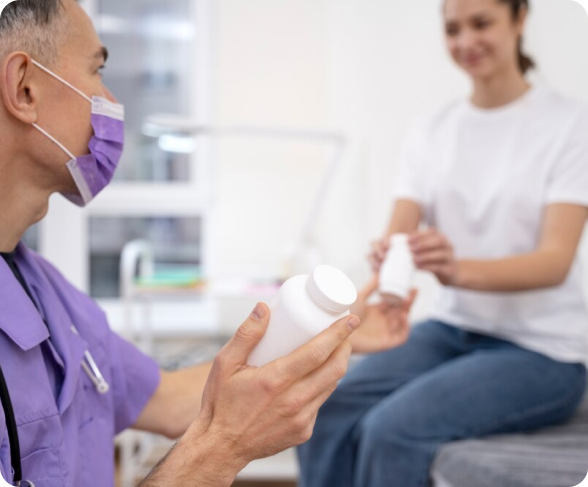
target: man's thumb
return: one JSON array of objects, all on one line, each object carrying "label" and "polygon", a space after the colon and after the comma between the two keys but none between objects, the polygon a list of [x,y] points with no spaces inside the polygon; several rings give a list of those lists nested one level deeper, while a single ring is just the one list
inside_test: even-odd
[{"label": "man's thumb", "polygon": [[226,361],[236,365],[241,365],[246,363],[249,356],[264,336],[269,322],[270,312],[268,306],[263,303],[258,303],[250,315],[237,330],[235,334],[225,347]]}]

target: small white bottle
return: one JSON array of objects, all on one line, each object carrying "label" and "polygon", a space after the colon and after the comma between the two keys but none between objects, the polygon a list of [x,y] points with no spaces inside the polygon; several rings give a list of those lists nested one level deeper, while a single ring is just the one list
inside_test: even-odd
[{"label": "small white bottle", "polygon": [[350,314],[349,308],[357,300],[357,292],[351,280],[341,271],[331,266],[320,265],[309,275],[298,275],[287,280],[280,289],[276,300],[272,306],[268,329],[265,335],[249,357],[248,364],[255,366],[262,366],[272,361],[289,354],[315,337],[336,321]]},{"label": "small white bottle", "polygon": [[390,237],[390,248],[380,270],[379,291],[383,300],[391,305],[400,306],[409,296],[412,285],[413,278],[416,270],[412,253],[408,243],[408,235],[404,234],[395,234]]}]

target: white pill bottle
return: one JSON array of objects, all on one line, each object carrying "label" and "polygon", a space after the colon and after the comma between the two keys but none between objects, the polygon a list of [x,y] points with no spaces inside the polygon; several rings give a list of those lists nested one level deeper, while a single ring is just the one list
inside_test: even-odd
[{"label": "white pill bottle", "polygon": [[274,360],[289,354],[315,337],[336,321],[350,314],[349,308],[357,300],[357,292],[351,280],[340,270],[328,265],[320,265],[309,275],[300,275],[290,278],[283,284],[271,309],[270,321],[266,334],[251,354],[248,360],[249,365],[262,366]]},{"label": "white pill bottle", "polygon": [[412,287],[414,276],[416,270],[412,253],[409,246],[407,234],[395,234],[390,237],[390,247],[380,271],[379,288],[380,295],[384,301],[392,305],[399,306],[408,298]]}]

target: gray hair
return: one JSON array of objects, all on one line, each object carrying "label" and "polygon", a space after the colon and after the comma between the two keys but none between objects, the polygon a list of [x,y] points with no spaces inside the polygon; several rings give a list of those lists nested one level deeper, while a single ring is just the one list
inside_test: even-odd
[{"label": "gray hair", "polygon": [[12,52],[19,51],[25,52],[40,62],[49,65],[54,64],[57,58],[60,42],[65,32],[66,21],[63,12],[62,0],[15,0],[5,7],[0,16],[0,61]]}]

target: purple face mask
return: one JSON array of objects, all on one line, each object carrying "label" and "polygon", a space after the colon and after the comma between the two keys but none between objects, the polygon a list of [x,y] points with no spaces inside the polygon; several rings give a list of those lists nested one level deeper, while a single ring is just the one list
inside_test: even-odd
[{"label": "purple face mask", "polygon": [[35,65],[76,92],[91,104],[92,113],[91,120],[94,134],[89,143],[90,154],[77,157],[51,135],[36,124],[32,125],[39,131],[62,149],[70,158],[67,166],[78,188],[79,194],[64,194],[64,196],[78,206],[85,206],[101,191],[110,183],[120,160],[124,144],[124,105],[114,103],[102,97],[89,97],[66,81],[40,64],[33,60]]}]

